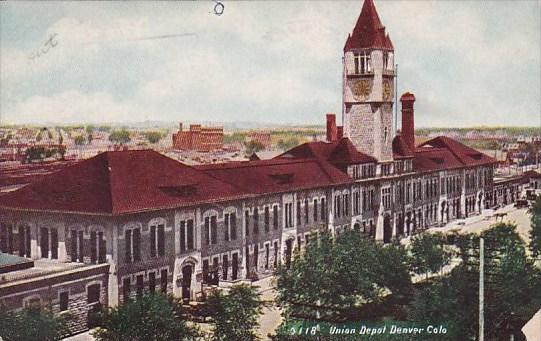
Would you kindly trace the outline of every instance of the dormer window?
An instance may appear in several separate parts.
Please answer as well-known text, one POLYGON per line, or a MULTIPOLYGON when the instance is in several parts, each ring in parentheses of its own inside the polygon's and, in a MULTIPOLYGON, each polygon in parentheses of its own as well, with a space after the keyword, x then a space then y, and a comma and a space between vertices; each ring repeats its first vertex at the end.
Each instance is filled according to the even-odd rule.
POLYGON ((366 74, 371 72, 370 53, 368 52, 361 52, 363 53, 358 53, 354 54, 355 74, 366 74))

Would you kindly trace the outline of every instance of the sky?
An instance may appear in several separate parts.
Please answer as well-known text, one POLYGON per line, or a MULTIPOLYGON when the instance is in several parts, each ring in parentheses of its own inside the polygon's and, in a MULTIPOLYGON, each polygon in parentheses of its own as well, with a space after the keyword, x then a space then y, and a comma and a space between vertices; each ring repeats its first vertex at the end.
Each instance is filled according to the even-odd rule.
MULTIPOLYGON (((342 61, 344 41, 353 28, 362 6, 362 1, 223 1, 223 15, 214 14, 215 1, 181 2, 0 2, 0 124, 53 123, 57 124, 156 121, 253 122, 287 124, 323 124, 326 112, 341 114, 342 61)), ((376 1, 376 9, 393 42, 398 66, 398 93, 413 92, 417 98, 415 110, 417 127, 518 126, 540 125, 541 110, 541 1, 376 1)))

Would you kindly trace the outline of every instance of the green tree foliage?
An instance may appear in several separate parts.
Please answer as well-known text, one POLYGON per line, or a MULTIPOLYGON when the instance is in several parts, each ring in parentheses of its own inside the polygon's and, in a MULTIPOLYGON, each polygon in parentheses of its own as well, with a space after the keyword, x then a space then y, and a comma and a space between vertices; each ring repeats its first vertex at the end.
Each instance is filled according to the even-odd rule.
POLYGON ((126 129, 114 130, 110 133, 109 140, 114 143, 124 144, 130 142, 131 140, 129 130, 128 132, 126 129))
POLYGON ((538 196, 534 204, 529 210, 531 223, 530 238, 530 242, 529 247, 535 258, 541 256, 541 196, 538 196))
POLYGON ((119 341, 123 340, 138 341, 169 341, 194 340, 198 335, 197 330, 192 327, 188 326, 181 316, 182 312, 181 305, 171 297, 167 297, 160 294, 148 294, 136 300, 131 300, 117 307, 106 310, 101 318, 101 325, 93 334, 96 340, 105 341, 119 341))
POLYGON ((252 155, 252 154, 260 151, 264 149, 264 147, 260 142, 256 141, 250 141, 245 143, 246 150, 246 154, 248 155, 252 155))
POLYGON ((85 130, 87 134, 91 134, 95 131, 95 127, 92 125, 87 125, 85 128, 85 130))
POLYGON ((370 302, 376 302, 389 292, 399 295, 409 291, 411 282, 408 270, 406 250, 396 244, 384 245, 377 243, 371 239, 365 238, 357 231, 348 230, 334 239, 327 232, 320 235, 319 241, 310 242, 303 253, 297 253, 292 261, 289 270, 284 266, 279 267, 276 274, 277 280, 278 300, 284 310, 286 318, 290 316, 306 318, 314 318, 318 317, 324 320, 335 321, 343 320, 355 315, 363 304, 370 302))
POLYGON ((433 273, 440 271, 442 267, 449 264, 452 254, 451 250, 445 245, 447 239, 440 233, 433 234, 429 233, 422 233, 413 237, 410 246, 411 259, 410 263, 411 267, 411 271, 417 274, 426 274, 427 279, 430 272, 433 273))
POLYGON ((213 291, 208 297, 206 306, 208 316, 212 317, 213 331, 213 335, 212 340, 219 341, 239 340, 248 341, 258 339, 256 332, 258 324, 258 318, 262 311, 263 303, 260 298, 256 287, 243 284, 232 286, 228 293, 218 290, 213 291))
POLYGON ((67 331, 64 320, 53 315, 49 310, 33 308, 27 308, 17 312, 8 312, 6 308, 0 306, 0 335, 3 340, 8 341, 28 341, 41 340, 45 341, 54 340, 59 340, 64 335, 66 335, 67 331))
POLYGON ((280 139, 277 143, 278 148, 284 151, 286 151, 298 145, 299 145, 299 139, 295 137, 290 138, 285 140, 284 139, 280 139))
POLYGON ((74 140, 75 145, 79 145, 77 146, 84 145, 86 142, 86 140, 84 136, 80 135, 79 135, 75 137, 74 140))
MULTIPOLYGON (((540 279, 539 270, 533 266, 533 260, 527 257, 524 243, 516 231, 516 226, 506 223, 499 223, 482 233, 485 243, 485 331, 487 340, 508 340, 507 324, 514 313, 523 323, 536 312, 541 304, 541 292, 539 288, 540 279)), ((469 235, 460 238, 457 244, 464 262, 453 269, 450 275, 416 293, 410 307, 410 318, 414 321, 446 324, 450 331, 441 340, 465 340, 476 338, 478 330, 478 282, 479 278, 478 259, 479 236, 469 235)))
POLYGON ((149 132, 144 132, 143 134, 147 140, 148 142, 153 144, 158 142, 162 139, 164 135, 160 132, 156 131, 147 131, 149 132))
POLYGON ((246 135, 246 134, 238 132, 236 132, 232 134, 228 134, 224 135, 224 137, 223 142, 226 144, 237 142, 243 143, 245 141, 246 135))

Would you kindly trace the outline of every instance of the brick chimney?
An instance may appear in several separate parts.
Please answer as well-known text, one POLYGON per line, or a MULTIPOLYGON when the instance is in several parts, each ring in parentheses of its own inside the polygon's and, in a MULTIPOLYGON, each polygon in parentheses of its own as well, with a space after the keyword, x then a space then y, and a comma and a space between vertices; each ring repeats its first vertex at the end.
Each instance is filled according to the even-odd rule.
POLYGON ((413 152, 415 149, 415 139, 414 116, 414 108, 415 96, 411 93, 407 92, 402 95, 400 99, 401 103, 402 120, 401 129, 401 135, 408 146, 413 152))
POLYGON ((336 117, 334 113, 327 113, 326 116, 326 138, 328 142, 336 142, 338 138, 337 137, 338 133, 337 130, 336 121, 336 117))
POLYGON ((181 122, 179 122, 179 132, 182 132, 183 130, 183 123, 181 122))

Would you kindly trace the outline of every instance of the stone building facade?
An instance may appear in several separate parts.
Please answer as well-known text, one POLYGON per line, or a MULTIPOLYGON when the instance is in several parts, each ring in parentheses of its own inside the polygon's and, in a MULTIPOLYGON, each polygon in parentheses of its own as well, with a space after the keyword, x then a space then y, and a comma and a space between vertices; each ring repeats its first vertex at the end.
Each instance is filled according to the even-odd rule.
POLYGON ((43 179, 0 197, 0 251, 36 260, 51 271, 18 273, 0 280, 0 304, 10 309, 22 309, 25 300, 34 297, 55 310, 60 301, 80 318, 72 330, 79 331, 89 312, 99 305, 115 306, 130 298, 152 291, 171 293, 186 300, 197 300, 207 286, 221 286, 269 275, 279 263, 288 264, 294 250, 312 242, 322 230, 338 234, 345 229, 355 229, 383 243, 461 218, 477 214, 499 202, 494 194, 493 159, 450 138, 437 137, 416 146, 414 140, 414 94, 406 93, 401 98, 403 114, 403 132, 392 137, 393 47, 379 20, 372 0, 366 0, 353 34, 348 37, 345 52, 343 128, 337 127, 333 115, 327 116, 327 142, 311 142, 300 145, 272 159, 197 166, 187 166, 151 150, 106 152, 47 175, 43 179), (43 276, 56 283, 54 289, 43 287, 43 276), (361 65, 361 53, 364 70, 350 73, 361 65))

